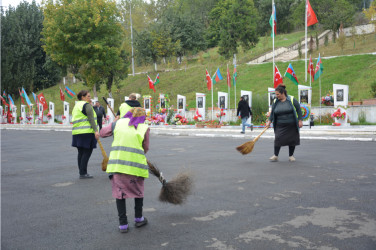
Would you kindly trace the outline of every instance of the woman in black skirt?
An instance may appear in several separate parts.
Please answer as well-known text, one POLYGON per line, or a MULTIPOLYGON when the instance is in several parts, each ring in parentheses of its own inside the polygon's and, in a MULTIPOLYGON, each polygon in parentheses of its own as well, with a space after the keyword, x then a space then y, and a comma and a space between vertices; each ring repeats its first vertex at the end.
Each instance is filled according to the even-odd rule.
POLYGON ((77 95, 79 101, 76 102, 75 106, 72 111, 72 121, 73 125, 72 132, 72 146, 78 149, 78 158, 79 179, 89 179, 94 177, 87 173, 87 168, 88 162, 92 153, 93 149, 96 148, 97 140, 99 138, 99 134, 97 126, 97 119, 96 114, 91 104, 91 97, 90 93, 86 90, 81 90, 77 95))
POLYGON ((294 155, 295 147, 296 145, 300 145, 300 137, 299 130, 303 125, 302 118, 302 114, 299 102, 292 96, 287 96, 286 85, 281 84, 275 89, 276 97, 273 102, 271 113, 267 122, 266 126, 269 127, 272 122, 275 134, 274 149, 274 155, 269 159, 274 162, 278 161, 278 157, 281 146, 289 146, 289 161, 295 161, 294 155))

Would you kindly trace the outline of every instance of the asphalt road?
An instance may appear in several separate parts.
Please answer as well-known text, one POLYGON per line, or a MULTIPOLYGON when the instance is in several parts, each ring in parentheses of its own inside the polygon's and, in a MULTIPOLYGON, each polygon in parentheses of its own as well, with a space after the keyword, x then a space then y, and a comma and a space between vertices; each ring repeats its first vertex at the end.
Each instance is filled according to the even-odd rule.
MULTIPOLYGON (((92 180, 78 180, 78 170, 76 162, 77 150, 71 147, 71 136, 70 132, 1 130, 1 249, 207 249, 376 249, 376 144, 372 142, 302 140, 295 154, 297 162, 288 162, 288 148, 282 148, 279 162, 273 163, 267 160, 273 153, 273 140, 260 138, 251 154, 242 157, 234 148, 244 142, 245 138, 210 138, 175 136, 152 136, 148 159, 157 164, 168 180, 181 171, 190 171, 194 176, 195 188, 185 205, 177 206, 158 202, 158 194, 161 186, 158 180, 151 176, 145 183, 144 216, 148 218, 149 224, 142 228, 135 228, 132 222, 129 234, 119 234, 116 205, 111 195, 111 187, 107 175, 101 171, 102 157, 99 148, 94 151, 89 163, 89 173, 95 176, 92 180)), ((134 221, 133 200, 127 200, 129 222, 134 221)), ((110 137, 101 140, 108 152, 112 141, 110 137)))

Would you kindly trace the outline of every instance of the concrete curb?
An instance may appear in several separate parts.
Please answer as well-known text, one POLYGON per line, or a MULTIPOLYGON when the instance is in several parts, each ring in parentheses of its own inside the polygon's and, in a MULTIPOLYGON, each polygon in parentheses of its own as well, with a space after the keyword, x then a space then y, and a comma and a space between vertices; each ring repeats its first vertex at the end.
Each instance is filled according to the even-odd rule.
MULTIPOLYGON (((307 128, 302 128, 300 132, 301 136, 300 138, 304 140, 324 140, 347 141, 376 142, 376 126, 355 126, 342 128, 327 126, 316 126, 311 129, 307 128)), ((208 137, 212 138, 216 137, 227 138, 238 138, 251 139, 256 137, 262 129, 261 128, 257 128, 252 131, 247 130, 245 134, 237 134, 241 131, 239 126, 229 126, 215 129, 201 128, 197 128, 194 126, 151 126, 151 135, 174 136, 199 137, 208 137)), ((70 132, 72 129, 72 125, 31 125, 9 124, 1 124, 0 129, 9 130, 21 130, 44 131, 55 131, 70 132)), ((270 128, 262 137, 262 139, 274 139, 274 131, 270 128)))

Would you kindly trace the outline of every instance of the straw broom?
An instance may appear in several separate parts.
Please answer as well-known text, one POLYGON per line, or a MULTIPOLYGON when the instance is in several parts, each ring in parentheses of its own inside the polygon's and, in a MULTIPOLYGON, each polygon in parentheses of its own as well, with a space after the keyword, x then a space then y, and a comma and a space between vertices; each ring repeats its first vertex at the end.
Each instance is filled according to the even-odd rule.
POLYGON ((261 136, 269 127, 265 127, 265 128, 254 140, 250 141, 247 142, 237 147, 236 150, 238 150, 243 155, 251 153, 253 149, 255 144, 261 136))
POLYGON ((101 166, 102 164, 102 171, 106 171, 107 166, 109 159, 107 156, 107 155, 102 145, 100 140, 99 139, 97 140, 99 145, 100 146, 103 157, 103 160, 101 166))
MULTIPOLYGON (((147 160, 148 167, 151 174, 158 178, 162 185, 162 187, 159 196, 159 201, 164 202, 170 203, 176 205, 181 205, 186 201, 187 197, 191 192, 193 184, 192 178, 190 174, 186 172, 184 173, 180 173, 174 178, 170 181, 167 181, 163 176, 161 171, 153 164, 147 160)), ((115 113, 109 105, 104 96, 103 98, 105 102, 112 112, 115 117, 115 113)), ((102 168, 103 170, 103 165, 102 168)))

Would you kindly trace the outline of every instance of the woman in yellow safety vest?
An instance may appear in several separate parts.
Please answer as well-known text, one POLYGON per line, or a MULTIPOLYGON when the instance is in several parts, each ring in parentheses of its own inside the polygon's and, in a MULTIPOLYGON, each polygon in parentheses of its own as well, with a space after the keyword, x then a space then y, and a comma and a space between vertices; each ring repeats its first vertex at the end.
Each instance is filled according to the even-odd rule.
POLYGON ((78 159, 79 179, 88 179, 94 177, 87 173, 87 168, 88 162, 94 148, 96 148, 97 140, 99 138, 99 134, 97 130, 97 118, 93 108, 91 104, 91 97, 90 93, 86 90, 81 90, 77 95, 79 101, 77 101, 72 111, 72 121, 73 125, 72 134, 72 146, 77 147, 78 151, 78 159))
POLYGON ((116 201, 119 219, 119 228, 120 232, 124 233, 128 232, 128 222, 126 212, 126 198, 134 198, 135 202, 135 226, 140 227, 147 224, 147 219, 143 217, 142 213, 143 209, 144 185, 144 178, 148 178, 148 165, 145 155, 149 148, 149 134, 150 130, 145 122, 146 115, 144 108, 136 107, 128 111, 123 118, 117 119, 112 123, 100 131, 100 136, 105 137, 114 136, 106 172, 109 173, 112 185, 112 194, 116 201))

